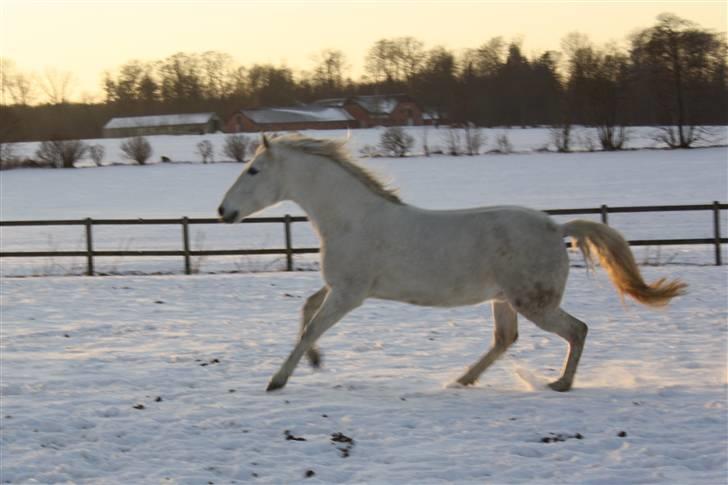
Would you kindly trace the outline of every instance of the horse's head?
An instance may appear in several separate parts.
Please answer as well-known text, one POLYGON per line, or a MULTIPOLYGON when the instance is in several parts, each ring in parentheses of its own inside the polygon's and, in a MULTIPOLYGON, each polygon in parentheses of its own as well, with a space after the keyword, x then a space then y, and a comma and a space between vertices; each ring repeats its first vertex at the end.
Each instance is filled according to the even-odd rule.
POLYGON ((271 143, 263 134, 260 146, 254 157, 247 165, 234 184, 230 187, 218 209, 218 213, 224 222, 231 223, 238 222, 248 216, 282 200, 283 196, 281 184, 282 173, 280 161, 276 159, 275 150, 271 150, 271 143))

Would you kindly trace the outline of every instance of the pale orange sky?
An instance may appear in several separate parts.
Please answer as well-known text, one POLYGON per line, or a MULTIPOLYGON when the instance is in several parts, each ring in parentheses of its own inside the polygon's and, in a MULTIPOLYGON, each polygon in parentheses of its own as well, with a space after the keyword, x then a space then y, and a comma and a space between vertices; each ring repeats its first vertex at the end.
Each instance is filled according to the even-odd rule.
POLYGON ((320 1, 286 1, 200 0, 142 1, 0 0, 0 56, 13 60, 21 71, 42 73, 47 67, 74 73, 73 99, 85 93, 99 96, 103 71, 113 70, 131 59, 158 60, 177 52, 200 52, 215 50, 230 53, 239 64, 267 63, 284 64, 295 70, 310 69, 316 53, 326 48, 340 49, 345 53, 354 79, 360 76, 366 52, 377 39, 412 35, 426 43, 426 48, 442 45, 455 51, 478 46, 494 36, 522 39, 524 52, 530 54, 547 50, 560 50, 560 41, 566 33, 577 31, 588 34, 595 43, 624 42, 627 35, 635 30, 653 25, 658 13, 671 12, 715 31, 727 31, 727 1, 499 1, 320 1))

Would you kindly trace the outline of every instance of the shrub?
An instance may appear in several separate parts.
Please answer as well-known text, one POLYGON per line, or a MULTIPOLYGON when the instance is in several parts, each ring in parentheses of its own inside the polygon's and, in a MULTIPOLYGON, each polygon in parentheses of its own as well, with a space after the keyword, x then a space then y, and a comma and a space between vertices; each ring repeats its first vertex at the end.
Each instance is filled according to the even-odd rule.
POLYGON ((461 139, 460 134, 458 130, 450 126, 443 136, 443 140, 446 148, 446 152, 448 155, 457 156, 461 155, 463 152, 461 139))
POLYGON ((141 165, 145 164, 152 154, 152 148, 146 137, 138 136, 127 139, 121 143, 120 148, 127 158, 134 160, 141 165))
POLYGON ((228 135, 225 139, 223 149, 224 155, 238 162, 244 162, 249 144, 248 139, 243 135, 228 135))
POLYGON ((0 163, 14 162, 16 158, 15 153, 15 148, 14 144, 10 143, 0 143, 0 163))
POLYGON ((105 150, 103 146, 96 144, 98 145, 93 145, 88 148, 88 152, 90 157, 98 167, 103 160, 105 154, 105 150))
POLYGON ((55 168, 73 168, 75 162, 82 158, 89 147, 79 140, 55 140, 41 142, 40 146, 36 152, 36 157, 41 161, 55 168))
POLYGON ((629 134, 627 128, 623 126, 617 126, 603 125, 597 127, 597 131, 600 143, 603 150, 610 151, 621 150, 628 139, 629 134))
POLYGON ((497 147, 495 151, 498 153, 509 154, 513 152, 513 147, 506 133, 502 133, 496 137, 496 143, 497 147))
POLYGON ((572 137, 571 129, 571 125, 567 123, 552 128, 551 131, 552 142, 553 142, 558 152, 565 153, 571 152, 571 135, 572 137))
POLYGON ((206 163, 214 161, 214 148, 212 144, 209 140, 203 140, 197 144, 197 152, 200 156, 202 158, 202 162, 206 164, 206 163))
POLYGON ((472 123, 468 123, 464 129, 464 133, 465 145, 467 154, 471 156, 479 154, 482 147, 485 144, 486 138, 481 129, 477 127, 472 123))
POLYGON ((380 145, 385 152, 399 157, 403 157, 411 150, 414 145, 415 141, 413 137, 405 132, 400 126, 394 126, 386 129, 381 136, 380 145))

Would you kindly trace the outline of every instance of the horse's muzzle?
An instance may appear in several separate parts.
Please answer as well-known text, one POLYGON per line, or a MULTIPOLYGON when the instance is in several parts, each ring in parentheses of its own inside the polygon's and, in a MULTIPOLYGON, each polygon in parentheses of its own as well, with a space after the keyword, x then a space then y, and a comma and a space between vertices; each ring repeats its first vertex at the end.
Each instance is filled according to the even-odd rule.
POLYGON ((222 205, 218 208, 218 212, 222 221, 226 222, 227 223, 231 223, 235 222, 238 216, 238 212, 237 210, 228 212, 224 209, 222 205))

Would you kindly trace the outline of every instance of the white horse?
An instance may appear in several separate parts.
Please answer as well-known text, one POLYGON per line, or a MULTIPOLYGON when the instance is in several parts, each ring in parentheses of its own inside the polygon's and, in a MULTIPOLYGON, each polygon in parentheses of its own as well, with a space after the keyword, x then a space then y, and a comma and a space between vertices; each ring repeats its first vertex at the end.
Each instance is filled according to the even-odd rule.
POLYGON ((599 258, 618 290, 647 305, 660 306, 684 292, 686 285, 678 280, 645 284, 627 243, 618 232, 603 224, 578 219, 560 226, 543 212, 515 206, 487 207, 463 210, 427 210, 402 203, 398 196, 348 157, 343 142, 288 135, 268 140, 264 135, 259 150, 224 197, 218 211, 224 222, 233 223, 282 200, 294 201, 307 213, 321 241, 321 257, 324 286, 307 299, 302 311, 300 338, 290 355, 270 381, 267 391, 282 388, 305 353, 316 368, 321 360, 315 345, 318 338, 347 314, 370 297, 438 307, 451 307, 491 301, 495 324, 493 346, 456 381, 469 386, 517 340, 517 313, 546 331, 555 333, 568 341, 569 349, 561 377, 548 385, 557 392, 571 389, 587 333, 587 325, 559 308, 570 266, 563 237, 571 236, 589 262, 599 258))

